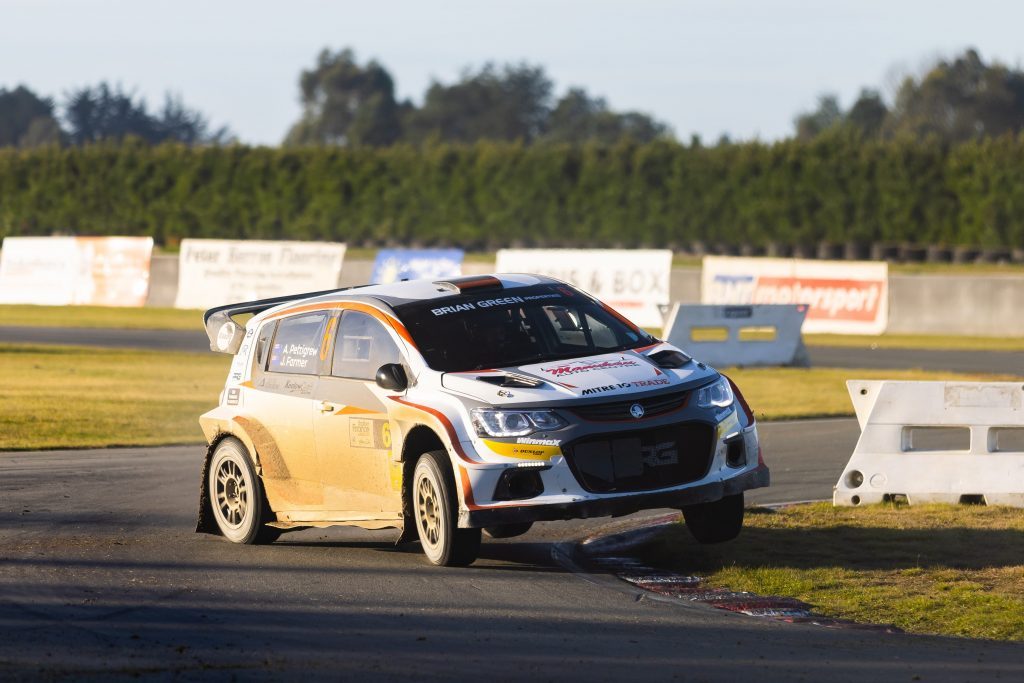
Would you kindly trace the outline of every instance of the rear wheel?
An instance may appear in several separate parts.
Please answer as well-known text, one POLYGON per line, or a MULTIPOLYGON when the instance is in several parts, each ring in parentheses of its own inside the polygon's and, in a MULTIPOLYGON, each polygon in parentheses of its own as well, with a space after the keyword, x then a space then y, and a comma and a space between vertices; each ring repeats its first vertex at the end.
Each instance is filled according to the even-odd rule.
POLYGON ((467 566, 477 558, 481 541, 481 529, 459 529, 457 525, 457 499, 454 480, 447 455, 442 451, 431 451, 420 456, 414 471, 412 486, 413 505, 416 527, 424 553, 432 564, 443 566, 467 566))
POLYGON ((514 523, 485 527, 484 531, 488 537, 495 539, 511 538, 525 534, 532 528, 532 522, 524 522, 520 523, 514 523))
POLYGON ((208 468, 208 494, 214 518, 222 534, 230 541, 243 544, 257 544, 274 542, 280 535, 281 531, 264 525, 270 515, 261 481, 256 474, 244 445, 235 438, 226 438, 217 445, 208 468))
POLYGON ((742 529, 744 513, 744 497, 742 492, 710 503, 702 503, 683 507, 682 511, 687 528, 699 543, 708 544, 724 542, 736 538, 742 529))

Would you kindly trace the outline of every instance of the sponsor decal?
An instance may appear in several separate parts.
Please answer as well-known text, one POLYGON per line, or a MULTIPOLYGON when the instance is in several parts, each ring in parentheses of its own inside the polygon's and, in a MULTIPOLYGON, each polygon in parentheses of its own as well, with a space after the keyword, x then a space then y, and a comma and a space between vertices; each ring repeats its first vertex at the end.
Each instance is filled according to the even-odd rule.
POLYGON ((732 411, 723 421, 718 424, 717 429, 717 438, 721 439, 740 430, 740 423, 736 411, 732 411))
POLYGON ((728 317, 744 317, 744 305, 775 304, 801 304, 809 307, 803 332, 840 332, 878 334, 885 330, 888 314, 888 271, 885 263, 812 261, 795 259, 767 259, 716 257, 706 257, 702 269, 702 303, 733 306, 725 311, 728 317))
POLYGON ((520 443, 512 443, 489 440, 483 440, 484 445, 494 453, 506 457, 528 460, 548 460, 553 457, 562 454, 560 447, 556 445, 520 443))
POLYGON ((556 439, 541 439, 529 437, 517 437, 517 443, 521 444, 541 446, 560 446, 561 441, 556 439))
POLYGON ((643 326, 659 327, 664 323, 658 305, 668 305, 672 255, 671 250, 555 250, 503 249, 498 251, 495 268, 497 272, 521 272, 550 276, 569 283, 596 297, 624 315, 634 323, 643 326))
POLYGON ((514 396, 513 392, 503 389, 502 389, 497 392, 497 396, 504 398, 510 398, 514 396))
POLYGON ((598 370, 603 370, 627 367, 637 367, 640 365, 637 361, 628 359, 620 359, 622 360, 593 362, 589 361, 573 361, 559 365, 546 368, 541 368, 541 371, 556 377, 567 376, 598 370))
MULTIPOLYGON (((502 306, 509 306, 526 302, 527 298, 515 296, 501 298, 489 299, 436 308, 431 311, 434 316, 442 316, 450 314, 502 306)), ((546 298, 554 295, 543 295, 545 296, 529 297, 529 300, 540 298, 546 298)))
POLYGON ((364 448, 381 450, 390 449, 392 442, 390 423, 386 420, 379 420, 363 418, 349 418, 349 446, 357 448, 364 448))
POLYGON ((313 383, 309 382, 297 381, 289 379, 284 381, 283 390, 293 394, 310 395, 312 392, 313 383))
POLYGON ((678 453, 675 442, 668 441, 659 443, 649 446, 645 446, 641 448, 641 461, 648 467, 656 467, 677 464, 679 460, 678 453))
POLYGON ((670 381, 667 379, 661 378, 663 379, 647 380, 641 380, 632 382, 631 385, 635 387, 647 387, 654 386, 669 385, 670 381))
POLYGON ((590 395, 632 387, 631 383, 619 383, 619 384, 599 386, 597 387, 586 388, 581 391, 582 396, 590 395))
POLYGON ((236 387, 228 389, 226 397, 226 404, 228 405, 235 406, 239 404, 240 389, 236 387))

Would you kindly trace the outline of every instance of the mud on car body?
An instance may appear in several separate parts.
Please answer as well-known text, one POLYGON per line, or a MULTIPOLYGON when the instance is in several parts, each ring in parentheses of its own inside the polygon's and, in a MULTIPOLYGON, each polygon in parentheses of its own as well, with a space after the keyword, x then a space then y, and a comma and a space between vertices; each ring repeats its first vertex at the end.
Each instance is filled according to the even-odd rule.
POLYGON ((289 529, 335 525, 401 529, 403 540, 419 540, 430 562, 442 565, 468 564, 476 558, 483 528, 492 538, 519 535, 537 521, 626 514, 649 508, 678 508, 698 541, 717 542, 736 537, 743 522, 743 490, 769 485, 753 415, 731 381, 674 346, 658 341, 597 300, 565 283, 537 276, 501 274, 433 282, 424 280, 362 287, 211 308, 204 317, 212 349, 235 355, 219 405, 199 418, 210 448, 204 469, 199 528, 241 543, 270 542, 289 529), (242 328, 231 316, 256 313, 242 328))

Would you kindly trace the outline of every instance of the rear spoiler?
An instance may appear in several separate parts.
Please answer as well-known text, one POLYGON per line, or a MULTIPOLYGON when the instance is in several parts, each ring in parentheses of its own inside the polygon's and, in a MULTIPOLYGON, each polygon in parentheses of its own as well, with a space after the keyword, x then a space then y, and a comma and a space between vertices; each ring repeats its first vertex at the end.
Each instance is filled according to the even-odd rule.
POLYGON ((303 299, 350 290, 359 287, 348 287, 320 291, 295 294, 259 300, 224 305, 209 309, 204 314, 204 326, 210 342, 210 347, 212 351, 234 354, 238 352, 245 334, 244 327, 233 320, 233 316, 250 313, 257 314, 279 305, 303 299))

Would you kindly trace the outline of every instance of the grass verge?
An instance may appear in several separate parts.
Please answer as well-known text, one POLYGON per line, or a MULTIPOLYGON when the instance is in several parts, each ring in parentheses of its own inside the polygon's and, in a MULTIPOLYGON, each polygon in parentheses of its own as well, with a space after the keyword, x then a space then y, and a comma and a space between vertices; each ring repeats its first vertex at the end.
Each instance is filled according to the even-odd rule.
POLYGON ((1018 379, 1011 375, 970 374, 917 370, 876 370, 829 368, 733 368, 723 370, 739 387, 758 420, 774 420, 819 417, 852 416, 854 412, 845 384, 848 379, 878 379, 924 381, 929 380, 956 381, 1012 381, 1018 379))
POLYGON ((994 351, 1024 351, 1024 338, 1007 338, 935 335, 885 334, 877 336, 821 334, 804 334, 805 345, 850 348, 892 349, 959 350, 994 351))
POLYGON ((0 325, 17 326, 111 328, 134 329, 158 329, 203 331, 203 311, 171 308, 130 308, 91 306, 0 305, 0 325))
MULTIPOLYGON (((12 450, 196 443, 203 439, 196 418, 215 405, 231 359, 224 354, 144 351, 0 344, 0 373, 6 386, 0 397, 0 450, 12 450)), ((845 389, 845 379, 944 379, 948 380, 1007 379, 1011 377, 914 371, 880 371, 825 369, 762 368, 726 371, 740 386, 759 419, 772 420, 820 416, 848 416, 854 413, 845 389)))
POLYGON ((52 347, 39 347, 0 344, 0 373, 5 385, 0 397, 0 450, 100 447, 115 445, 148 445, 202 442, 202 434, 197 421, 199 415, 216 405, 230 362, 228 355, 52 347))
POLYGON ((744 530, 736 541, 713 546, 699 546, 681 524, 670 527, 663 535, 641 549, 642 559, 657 566, 705 577, 707 585, 760 594, 793 597, 809 603, 821 614, 865 622, 894 624, 908 632, 1024 641, 1024 509, 978 506, 898 506, 890 504, 852 508, 833 508, 828 502, 787 507, 776 511, 759 508, 748 511, 744 530))

